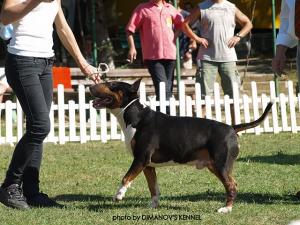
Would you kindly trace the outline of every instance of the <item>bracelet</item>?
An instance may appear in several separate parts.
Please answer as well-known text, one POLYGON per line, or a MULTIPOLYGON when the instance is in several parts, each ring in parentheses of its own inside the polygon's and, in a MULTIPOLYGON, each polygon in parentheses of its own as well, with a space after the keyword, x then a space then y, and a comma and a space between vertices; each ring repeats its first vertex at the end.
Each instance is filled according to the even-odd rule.
POLYGON ((240 39, 244 38, 238 33, 236 34, 235 35, 235 36, 240 38, 240 39))

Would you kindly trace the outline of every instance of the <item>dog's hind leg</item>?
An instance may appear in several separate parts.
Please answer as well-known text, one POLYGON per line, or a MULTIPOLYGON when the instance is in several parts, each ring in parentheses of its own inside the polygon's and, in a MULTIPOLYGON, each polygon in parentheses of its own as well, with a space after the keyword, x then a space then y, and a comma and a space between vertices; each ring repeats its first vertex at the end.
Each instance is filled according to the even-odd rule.
MULTIPOLYGON (((226 199, 227 197, 226 203, 226 207, 223 207, 219 209, 218 210, 219 213, 227 213, 232 211, 233 203, 236 197, 237 193, 237 189, 235 181, 231 175, 227 175, 229 176, 224 179, 224 180, 223 184, 226 190, 226 199)), ((223 177, 225 178, 225 176, 223 177)))
POLYGON ((146 167, 143 171, 146 178, 151 195, 152 202, 151 205, 152 208, 157 208, 159 203, 159 194, 160 196, 159 189, 157 179, 156 172, 154 167, 146 167))
POLYGON ((228 213, 232 211, 233 203, 237 193, 237 187, 236 183, 234 179, 231 175, 231 169, 227 170, 227 168, 225 169, 217 169, 215 166, 211 165, 207 167, 209 168, 208 169, 218 177, 224 186, 226 191, 226 206, 219 209, 218 210, 219 213, 228 213))
POLYGON ((125 176, 123 177, 121 185, 116 194, 114 197, 114 201, 119 201, 123 199, 127 190, 129 187, 132 181, 138 176, 140 172, 144 170, 145 166, 144 165, 140 160, 134 159, 132 164, 125 176))

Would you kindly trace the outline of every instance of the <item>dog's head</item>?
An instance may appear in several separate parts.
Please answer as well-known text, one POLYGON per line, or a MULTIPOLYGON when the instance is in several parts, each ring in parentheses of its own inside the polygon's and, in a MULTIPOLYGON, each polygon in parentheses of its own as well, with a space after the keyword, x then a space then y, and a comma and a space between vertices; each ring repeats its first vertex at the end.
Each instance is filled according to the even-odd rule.
POLYGON ((103 108, 114 109, 118 108, 122 108, 124 107, 134 99, 138 98, 138 90, 140 85, 141 79, 136 80, 133 84, 128 84, 128 83, 116 81, 101 83, 91 86, 90 89, 91 94, 96 98, 93 102, 93 107, 97 109, 103 108))

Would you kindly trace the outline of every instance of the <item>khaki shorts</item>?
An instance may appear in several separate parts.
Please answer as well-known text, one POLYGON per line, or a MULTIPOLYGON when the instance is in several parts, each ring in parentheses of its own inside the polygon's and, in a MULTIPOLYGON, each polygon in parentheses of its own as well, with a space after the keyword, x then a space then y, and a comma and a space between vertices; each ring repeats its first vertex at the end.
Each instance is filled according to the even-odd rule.
POLYGON ((217 74, 219 73, 220 75, 222 88, 225 95, 227 94, 231 98, 233 98, 233 82, 237 83, 239 88, 241 83, 239 74, 236 66, 236 62, 222 62, 204 61, 205 60, 201 61, 201 66, 199 72, 196 76, 196 82, 200 83, 201 87, 201 92, 204 97, 206 95, 213 96, 214 92, 214 82, 216 82, 217 74))

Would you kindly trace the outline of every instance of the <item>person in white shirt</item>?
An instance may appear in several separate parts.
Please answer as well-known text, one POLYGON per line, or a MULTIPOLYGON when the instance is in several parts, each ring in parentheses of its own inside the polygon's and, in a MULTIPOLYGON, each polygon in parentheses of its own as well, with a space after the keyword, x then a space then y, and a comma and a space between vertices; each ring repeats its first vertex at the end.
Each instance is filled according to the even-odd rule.
MULTIPOLYGON (((278 35, 276 41, 276 53, 272 61, 272 68, 274 72, 278 75, 284 74, 283 73, 286 62, 286 52, 288 48, 292 48, 297 46, 297 54, 296 58, 297 64, 298 84, 298 88, 297 92, 300 93, 300 34, 300 0, 283 0, 281 4, 280 20, 280 27, 278 35)), ((300 198, 300 190, 296 194, 297 197, 300 198)))
POLYGON ((286 52, 288 48, 292 48, 297 46, 297 56, 296 58, 297 62, 298 84, 298 88, 297 93, 300 92, 299 80, 300 82, 300 41, 299 43, 300 35, 300 0, 283 0, 281 4, 280 21, 280 27, 278 35, 276 41, 276 53, 273 59, 272 64, 272 69, 277 75, 281 75, 283 73, 286 62, 286 52))
POLYGON ((4 0, 1 10, 0 20, 5 25, 12 24, 13 28, 12 36, 8 45, 5 63, 5 73, 9 84, 15 93, 26 116, 26 132, 17 144, 4 180, 0 189, 0 202, 8 207, 20 209, 28 209, 31 207, 62 207, 39 190, 39 175, 42 158, 43 146, 43 142, 50 130, 50 120, 49 115, 53 94, 52 69, 54 59, 53 42, 53 23, 55 24, 58 35, 65 48, 67 49, 84 74, 95 82, 99 82, 99 76, 97 76, 97 70, 94 66, 89 65, 81 53, 73 34, 65 19, 61 6, 61 0, 4 0))

